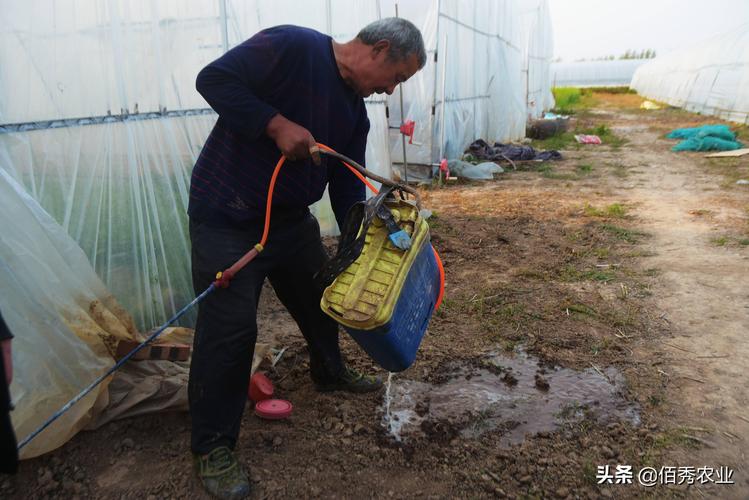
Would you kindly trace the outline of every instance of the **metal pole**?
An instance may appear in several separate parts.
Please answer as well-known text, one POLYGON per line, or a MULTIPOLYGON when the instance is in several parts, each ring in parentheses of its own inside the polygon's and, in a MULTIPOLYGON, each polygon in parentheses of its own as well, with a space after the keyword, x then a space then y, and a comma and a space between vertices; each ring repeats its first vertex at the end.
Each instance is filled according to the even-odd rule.
MULTIPOLYGON (((441 21, 440 20, 441 0, 438 0, 437 5, 437 11, 436 16, 437 22, 435 38, 435 44, 433 84, 432 107, 432 113, 430 113, 431 125, 429 145, 429 158, 433 160, 432 154, 433 150, 433 142, 435 139, 436 114, 437 94, 438 79, 437 66, 440 59, 439 45, 440 25, 441 21)), ((436 160, 438 164, 441 160, 441 157, 436 160)))
MULTIPOLYGON (((405 136, 401 131, 402 147, 403 160, 404 172, 404 179, 406 184, 408 184, 408 165, 406 151, 406 145, 405 136)), ((404 124, 403 93, 403 83, 399 83, 399 88, 400 110, 400 122, 402 126, 404 124)), ((399 17, 398 9, 398 5, 399 4, 395 3, 395 18, 399 17)))
POLYGON ((445 88, 447 59, 447 49, 448 35, 445 33, 443 48, 441 84, 442 87, 441 92, 440 129, 440 151, 439 155, 440 161, 444 156, 445 128, 445 122, 446 92, 445 88))
POLYGON ((331 0, 326 0, 326 14, 327 34, 333 37, 332 15, 331 0))
POLYGON ((219 4, 221 21, 221 27, 222 45, 223 51, 225 54, 228 50, 228 25, 227 21, 226 0, 219 0, 219 4))

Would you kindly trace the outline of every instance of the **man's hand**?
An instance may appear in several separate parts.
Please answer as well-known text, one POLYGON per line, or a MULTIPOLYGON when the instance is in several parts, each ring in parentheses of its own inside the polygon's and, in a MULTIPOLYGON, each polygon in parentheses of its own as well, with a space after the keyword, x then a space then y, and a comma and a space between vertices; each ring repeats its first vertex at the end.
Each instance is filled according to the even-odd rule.
POLYGON ((307 129, 287 119, 280 114, 276 114, 268 123, 266 127, 266 132, 269 137, 274 140, 278 148, 287 159, 291 161, 295 161, 311 157, 315 165, 320 165, 320 158, 315 139, 307 129))
POLYGON ((11 350, 11 339, 5 339, 0 341, 0 353, 3 357, 5 372, 4 376, 5 376, 8 386, 12 383, 13 372, 11 350))

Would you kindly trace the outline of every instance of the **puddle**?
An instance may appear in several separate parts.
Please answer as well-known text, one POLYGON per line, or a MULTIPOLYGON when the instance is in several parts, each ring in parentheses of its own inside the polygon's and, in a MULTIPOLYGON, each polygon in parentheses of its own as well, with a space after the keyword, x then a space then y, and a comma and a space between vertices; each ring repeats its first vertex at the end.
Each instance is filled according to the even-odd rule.
POLYGON ((391 376, 388 380, 383 408, 383 425, 396 441, 407 441, 411 437, 426 437, 431 439, 476 438, 488 431, 502 431, 500 445, 505 447, 522 442, 527 435, 559 430, 564 424, 582 420, 587 415, 603 423, 624 420, 637 427, 640 422, 638 406, 624 399, 622 393, 625 386, 624 377, 614 368, 598 370, 591 368, 581 371, 540 364, 538 360, 521 351, 511 357, 493 353, 478 359, 474 366, 450 364, 443 368, 445 374, 435 385, 391 376))

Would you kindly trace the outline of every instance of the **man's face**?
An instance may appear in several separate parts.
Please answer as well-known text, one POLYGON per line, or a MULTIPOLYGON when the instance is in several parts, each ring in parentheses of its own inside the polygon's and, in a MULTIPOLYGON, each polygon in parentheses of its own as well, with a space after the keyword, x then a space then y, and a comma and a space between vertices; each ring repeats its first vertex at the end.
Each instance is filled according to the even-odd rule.
POLYGON ((388 57, 389 45, 388 41, 381 41, 373 45, 365 56, 354 79, 357 92, 363 97, 367 97, 374 93, 391 95, 398 84, 404 82, 419 70, 417 55, 412 54, 404 60, 396 61, 388 57))

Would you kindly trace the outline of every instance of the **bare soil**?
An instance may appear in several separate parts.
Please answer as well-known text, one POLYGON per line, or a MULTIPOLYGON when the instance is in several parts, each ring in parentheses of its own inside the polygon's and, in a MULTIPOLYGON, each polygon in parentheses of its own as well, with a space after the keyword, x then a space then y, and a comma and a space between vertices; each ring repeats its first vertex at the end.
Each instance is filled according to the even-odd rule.
MULTIPOLYGON (((269 290, 262 299, 262 335, 289 349, 270 373, 278 395, 294 403, 294 415, 286 421, 266 422, 246 410, 237 454, 251 472, 254 498, 312 498, 749 498, 749 479, 746 453, 748 437, 749 309, 749 186, 734 183, 749 176, 749 158, 711 160, 698 153, 672 153, 663 133, 678 127, 719 121, 676 110, 640 111, 638 96, 596 94, 597 106, 574 117, 580 127, 606 125, 627 143, 617 146, 570 146, 559 163, 520 165, 486 183, 459 183, 423 191, 425 205, 433 210, 432 238, 445 263, 447 287, 444 305, 433 318, 414 365, 394 379, 441 385, 455 364, 468 366, 490 352, 523 350, 549 366, 578 370, 618 370, 625 382, 620 397, 639 408, 639 425, 626 420, 600 422, 589 411, 551 431, 528 435, 519 445, 499 446, 509 428, 500 426, 473 438, 463 436, 457 422, 442 422, 399 444, 382 427, 383 395, 316 394, 310 381, 305 346, 292 321, 269 290), (735 484, 660 485, 648 488, 635 484, 597 484, 597 467, 605 465, 641 467, 731 467, 735 484)), ((18 476, 0 481, 0 498, 206 498, 192 474, 189 450, 189 414, 171 413, 121 420, 79 435, 57 451, 22 463, 18 476)), ((349 362, 359 370, 379 371, 344 333, 341 340, 349 362)), ((537 381, 538 390, 555 391, 555 385, 545 386, 537 381)))

